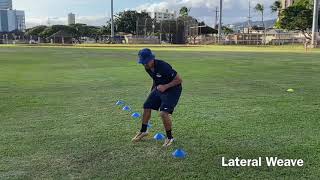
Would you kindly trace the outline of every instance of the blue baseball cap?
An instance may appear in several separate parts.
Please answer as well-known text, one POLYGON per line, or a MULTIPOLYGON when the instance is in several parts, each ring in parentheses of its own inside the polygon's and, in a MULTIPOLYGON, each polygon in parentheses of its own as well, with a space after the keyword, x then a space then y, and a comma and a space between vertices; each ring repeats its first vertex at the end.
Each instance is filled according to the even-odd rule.
POLYGON ((139 57, 138 62, 139 64, 143 64, 143 65, 147 64, 147 63, 155 58, 155 56, 150 49, 146 48, 145 48, 141 50, 140 50, 138 54, 139 57))

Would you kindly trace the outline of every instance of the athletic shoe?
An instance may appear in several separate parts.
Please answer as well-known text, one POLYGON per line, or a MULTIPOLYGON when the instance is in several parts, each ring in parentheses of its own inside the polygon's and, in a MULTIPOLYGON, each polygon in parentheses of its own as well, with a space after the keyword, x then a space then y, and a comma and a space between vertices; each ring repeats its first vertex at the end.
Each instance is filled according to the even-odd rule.
POLYGON ((163 146, 163 147, 167 147, 171 145, 172 145, 175 140, 174 138, 170 139, 167 138, 164 143, 163 146))
POLYGON ((148 132, 139 132, 133 139, 132 137, 132 142, 136 142, 140 141, 146 136, 148 136, 148 132))

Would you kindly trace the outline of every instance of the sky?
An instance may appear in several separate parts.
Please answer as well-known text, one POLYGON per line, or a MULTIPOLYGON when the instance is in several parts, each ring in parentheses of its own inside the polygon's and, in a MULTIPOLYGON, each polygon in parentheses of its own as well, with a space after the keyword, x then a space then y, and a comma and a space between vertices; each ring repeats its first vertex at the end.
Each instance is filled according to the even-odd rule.
MULTIPOLYGON (((89 25, 104 25, 110 17, 110 0, 40 0, 36 1, 32 0, 13 0, 13 8, 19 10, 24 10, 26 15, 26 23, 28 27, 39 25, 55 24, 67 24, 67 15, 71 12, 76 14, 76 21, 79 23, 85 23, 89 25)), ((182 6, 186 6, 191 9, 190 14, 199 20, 204 21, 210 26, 214 25, 215 17, 215 11, 219 4, 219 0, 114 0, 114 9, 115 13, 125 10, 136 10, 159 11, 167 9, 170 11, 175 11, 179 12, 179 10, 182 6)), ((227 24, 247 21, 248 13, 249 0, 223 0, 223 23, 227 24)), ((270 12, 270 7, 274 0, 250 0, 252 5, 252 13, 253 20, 260 20, 261 17, 253 8, 257 3, 262 3, 265 7, 265 19, 273 19, 277 15, 270 12)))

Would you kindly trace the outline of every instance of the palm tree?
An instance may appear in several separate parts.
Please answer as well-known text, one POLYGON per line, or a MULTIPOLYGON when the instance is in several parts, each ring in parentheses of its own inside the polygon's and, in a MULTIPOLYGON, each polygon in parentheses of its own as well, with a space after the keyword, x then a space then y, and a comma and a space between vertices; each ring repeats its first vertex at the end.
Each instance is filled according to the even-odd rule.
POLYGON ((276 12, 277 12, 278 18, 279 19, 280 14, 282 7, 282 5, 280 1, 278 0, 276 1, 270 6, 271 10, 271 12, 275 13, 276 12))
POLYGON ((264 18, 264 5, 259 3, 255 6, 254 10, 255 8, 255 11, 259 12, 260 14, 261 12, 262 21, 264 32, 264 42, 265 44, 266 36, 265 31, 266 27, 265 29, 264 18))
POLYGON ((261 13, 263 28, 264 26, 264 5, 259 3, 255 6, 254 10, 255 8, 255 12, 256 11, 259 13, 261 13))
POLYGON ((191 9, 191 8, 188 9, 187 7, 183 6, 180 10, 179 15, 180 13, 180 16, 184 17, 188 16, 191 9))

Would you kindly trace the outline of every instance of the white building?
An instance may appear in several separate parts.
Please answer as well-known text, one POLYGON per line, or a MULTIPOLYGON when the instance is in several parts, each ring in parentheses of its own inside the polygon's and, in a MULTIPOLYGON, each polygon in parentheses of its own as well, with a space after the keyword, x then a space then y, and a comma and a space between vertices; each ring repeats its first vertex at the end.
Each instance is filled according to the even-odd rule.
POLYGON ((0 9, 7 9, 12 10, 12 0, 0 0, 0 9))
POLYGON ((75 24, 76 23, 75 18, 75 14, 71 13, 69 13, 68 16, 68 25, 75 24))
POLYGON ((16 10, 9 10, 1 9, 0 12, 0 32, 10 32, 15 30, 24 31, 25 31, 26 27, 25 26, 25 15, 24 11, 16 10))
POLYGON ((285 9, 294 4, 295 0, 282 0, 281 5, 282 5, 282 9, 285 9))
POLYGON ((176 16, 176 11, 169 12, 168 8, 165 12, 158 12, 156 11, 152 12, 148 12, 149 16, 152 18, 156 19, 156 21, 171 20, 172 20, 176 19, 177 15, 176 16))

